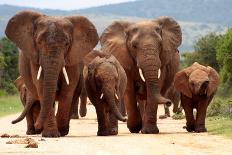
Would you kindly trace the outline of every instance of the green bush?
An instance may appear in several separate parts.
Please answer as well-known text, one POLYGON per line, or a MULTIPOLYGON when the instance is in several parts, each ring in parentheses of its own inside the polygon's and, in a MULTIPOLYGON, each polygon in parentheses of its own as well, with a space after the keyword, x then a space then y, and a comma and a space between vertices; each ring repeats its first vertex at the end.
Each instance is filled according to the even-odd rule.
POLYGON ((222 99, 218 97, 214 98, 216 99, 213 99, 208 108, 207 112, 207 116, 211 117, 212 116, 220 116, 231 117, 232 119, 232 99, 230 98, 226 99, 222 99))

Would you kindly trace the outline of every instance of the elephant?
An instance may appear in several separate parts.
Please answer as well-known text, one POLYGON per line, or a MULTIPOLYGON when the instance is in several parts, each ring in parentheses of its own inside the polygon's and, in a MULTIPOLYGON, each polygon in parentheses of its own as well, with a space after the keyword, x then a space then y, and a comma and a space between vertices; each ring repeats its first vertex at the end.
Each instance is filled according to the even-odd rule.
MULTIPOLYGON (((27 127, 27 129, 26 134, 29 135, 40 134, 41 132, 41 130, 36 130, 34 124, 36 121, 39 115, 40 109, 40 104, 39 100, 36 100, 32 99, 32 94, 31 96, 27 89, 24 82, 22 77, 21 76, 17 78, 14 83, 16 87, 20 93, 20 98, 22 103, 25 108, 29 107, 29 109, 30 109, 26 115, 27 127), (35 102, 30 102, 33 101, 35 102)), ((11 123, 13 123, 17 122, 17 120, 16 120, 11 123)), ((25 115, 24 113, 23 115, 25 115)))
POLYGON ((33 98, 40 101, 41 109, 37 120, 35 124, 35 129, 43 129, 42 134, 43 137, 58 137, 67 135, 69 131, 69 125, 71 114, 70 110, 72 109, 74 93, 80 82, 80 79, 83 57, 90 52, 97 45, 99 38, 95 27, 86 17, 80 16, 73 16, 61 17, 49 16, 39 13, 31 11, 20 11, 10 19, 6 27, 5 34, 20 49, 19 58, 19 73, 23 78, 26 86, 33 98), (53 108, 55 101, 58 101, 58 110, 55 116, 54 108, 53 108))
POLYGON ((158 104, 163 104, 170 105, 171 101, 163 97, 172 83, 179 64, 179 57, 178 48, 182 41, 182 33, 179 25, 172 17, 160 17, 154 20, 149 20, 136 22, 120 21, 115 21, 104 30, 100 38, 100 43, 103 50, 114 55, 123 67, 127 75, 128 82, 124 98, 124 102, 126 107, 126 111, 128 115, 127 126, 132 133, 137 133, 141 131, 144 134, 156 134, 160 132, 157 126, 157 114, 158 104), (137 103, 139 103, 139 108, 137 104, 137 103))
POLYGON ((79 119, 79 113, 81 117, 85 117, 87 113, 87 106, 86 108, 87 102, 87 93, 85 89, 85 87, 83 75, 86 74, 87 70, 86 66, 84 66, 82 74, 81 85, 81 90, 80 97, 78 97, 74 103, 72 110, 72 114, 71 118, 74 119, 79 119), (80 103, 80 110, 79 107, 79 101, 80 103), (79 108, 79 112, 78 114, 78 110, 79 108))
MULTIPOLYGON (((176 113, 177 114, 182 112, 182 107, 180 105, 180 95, 179 91, 176 90, 174 86, 174 84, 172 84, 170 88, 169 88, 164 96, 169 99, 170 99, 173 105, 173 113, 176 113)), ((164 104, 164 108, 165 114, 158 117, 161 119, 163 119, 171 116, 170 113, 169 107, 165 105, 164 104)))
POLYGON ((97 115, 98 125, 98 129, 97 136, 118 135, 118 120, 125 122, 126 118, 122 116, 119 109, 120 105, 123 101, 123 98, 126 87, 127 81, 126 73, 120 64, 114 56, 106 54, 106 56, 98 56, 93 59, 87 66, 88 70, 85 80, 86 90, 89 98, 92 103, 95 107, 97 115))
POLYGON ((189 132, 206 132, 207 130, 205 126, 205 120, 206 116, 207 108, 215 94, 218 86, 219 84, 219 76, 215 69, 214 69, 209 66, 206 67, 196 62, 191 65, 191 66, 184 69, 180 71, 175 75, 174 84, 175 88, 181 93, 181 104, 184 110, 186 117, 186 130, 189 132), (193 113, 193 109, 196 109, 197 112, 195 120, 193 113))

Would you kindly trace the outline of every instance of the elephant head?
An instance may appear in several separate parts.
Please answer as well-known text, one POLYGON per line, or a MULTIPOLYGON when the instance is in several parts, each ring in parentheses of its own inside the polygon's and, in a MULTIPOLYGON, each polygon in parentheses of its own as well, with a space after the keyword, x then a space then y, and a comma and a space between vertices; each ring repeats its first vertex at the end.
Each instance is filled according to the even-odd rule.
POLYGON ((193 95, 207 96, 210 96, 216 91, 217 87, 219 84, 219 76, 217 72, 212 68, 208 66, 208 67, 203 66, 196 62, 195 63, 183 70, 178 72, 175 77, 174 82, 176 89, 186 96, 192 99, 193 95))
POLYGON ((98 41, 98 36, 96 30, 94 26, 89 20, 84 17, 80 16, 60 17, 53 17, 30 11, 21 11, 11 18, 8 23, 5 32, 7 37, 16 44, 23 54, 30 62, 38 71, 37 75, 32 75, 33 79, 41 80, 43 84, 42 83, 43 94, 40 100, 42 103, 40 115, 38 123, 44 124, 47 114, 52 107, 55 99, 55 95, 57 88, 57 83, 59 75, 63 72, 63 75, 68 85, 73 83, 69 79, 65 68, 78 64, 85 55, 93 49, 96 45, 98 41))
POLYGON ((161 17, 155 20, 151 20, 134 23, 130 22, 119 21, 115 22, 108 27, 103 33, 100 39, 101 44, 104 51, 122 51, 113 54, 116 56, 121 58, 119 60, 125 70, 131 70, 133 65, 138 69, 141 75, 144 75, 141 78, 145 80, 147 89, 147 99, 148 103, 153 104, 154 101, 159 104, 160 103, 167 103, 171 100, 166 99, 160 95, 159 80, 160 76, 162 76, 162 71, 165 65, 170 62, 179 45, 181 44, 182 40, 182 36, 181 29, 179 25, 176 21, 169 17, 161 17))

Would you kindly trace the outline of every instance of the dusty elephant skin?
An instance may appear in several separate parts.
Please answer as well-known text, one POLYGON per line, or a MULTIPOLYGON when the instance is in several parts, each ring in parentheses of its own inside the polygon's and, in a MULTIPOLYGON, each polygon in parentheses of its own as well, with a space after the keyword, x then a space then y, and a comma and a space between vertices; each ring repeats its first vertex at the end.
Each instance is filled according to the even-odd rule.
POLYGON ((67 135, 69 131, 70 111, 72 104, 74 91, 78 85, 81 73, 81 68, 82 58, 95 47, 99 39, 95 27, 87 18, 80 16, 58 17, 47 16, 42 14, 30 11, 21 11, 11 18, 7 24, 5 32, 7 37, 16 44, 20 50, 19 59, 19 69, 20 75, 24 80, 26 86, 33 99, 40 101, 41 107, 40 113, 35 124, 35 129, 43 129, 42 136, 47 137, 55 137, 67 135), (57 115, 55 115, 53 106, 56 99, 59 102, 57 115))
POLYGON ((106 28, 100 38, 100 42, 103 50, 110 53, 115 56, 123 67, 127 75, 128 81, 124 99, 125 104, 128 117, 127 126, 132 133, 138 133, 141 129, 142 133, 149 134, 159 133, 159 130, 157 126, 157 112, 158 104, 165 104, 170 105, 171 101, 163 97, 172 83, 179 64, 179 57, 178 48, 182 41, 182 35, 180 26, 176 21, 169 17, 160 17, 159 19, 143 21, 135 23, 123 21, 116 21, 106 28), (140 110, 138 107, 137 103, 139 103, 140 110))
POLYGON ((207 108, 213 97, 216 91, 219 84, 219 76, 217 72, 212 68, 208 66, 208 67, 203 66, 196 62, 189 67, 188 67, 177 73, 174 80, 174 84, 177 90, 181 92, 181 105, 183 106, 186 116, 187 123, 186 124, 186 128, 188 132, 193 132, 191 131, 200 132, 206 132, 207 130, 205 126, 205 121, 207 108), (196 121, 193 114, 193 111, 194 107, 197 110, 196 121))
MULTIPOLYGON (((26 133, 27 135, 40 134, 41 132, 41 130, 36 130, 34 124, 35 124, 37 119, 39 115, 40 109, 40 104, 39 100, 33 99, 32 96, 27 89, 23 79, 21 76, 17 78, 14 83, 16 87, 20 93, 20 98, 22 103, 26 110, 23 112, 27 112, 26 114, 27 125, 27 129, 26 133)), ((12 121, 13 124, 19 121, 20 118, 24 118, 22 116, 26 115, 25 114, 26 113, 22 113, 16 120, 12 121)))
MULTIPOLYGON (((87 113, 87 93, 85 88, 85 84, 83 76, 83 74, 87 74, 85 73, 87 70, 86 66, 83 67, 83 72, 81 73, 80 86, 82 88, 78 88, 81 90, 80 95, 77 95, 77 97, 74 97, 72 112, 71 118, 74 119, 79 119, 79 113, 81 117, 85 117, 87 113), (80 104, 80 110, 79 107, 79 102, 80 104), (79 108, 79 112, 78 110, 79 108)), ((77 94, 79 93, 74 93, 77 94)))
POLYGON ((85 78, 86 90, 89 98, 92 103, 95 107, 97 115, 98 125, 98 129, 97 136, 118 135, 118 120, 125 122, 127 120, 121 114, 119 108, 123 101, 123 98, 126 87, 127 81, 126 73, 114 56, 110 55, 103 57, 98 56, 91 61, 87 66, 88 68, 88 72, 85 78))

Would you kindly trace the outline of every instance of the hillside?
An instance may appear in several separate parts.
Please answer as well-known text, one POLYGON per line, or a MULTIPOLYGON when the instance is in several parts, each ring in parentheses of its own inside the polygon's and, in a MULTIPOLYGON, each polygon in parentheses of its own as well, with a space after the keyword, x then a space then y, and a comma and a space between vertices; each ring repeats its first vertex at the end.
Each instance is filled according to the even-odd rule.
POLYGON ((160 16, 171 16, 181 21, 195 22, 206 23, 215 23, 225 25, 232 25, 231 15, 232 11, 231 7, 232 5, 232 0, 139 0, 137 1, 124 3, 108 5, 81 10, 77 11, 83 13, 101 14, 108 15, 108 14, 128 16, 135 16, 145 18, 152 18, 160 16))
MULTIPOLYGON (((65 11, 59 10, 41 9, 22 7, 13 6, 7 5, 0 5, 0 37, 4 37, 4 33, 5 27, 10 17, 11 17, 17 12, 23 10, 28 10, 28 9, 44 13, 50 15, 57 15, 61 16, 66 15, 72 15, 79 14, 83 15, 87 17, 94 23, 97 28, 99 35, 100 35, 107 25, 109 25, 112 21, 117 20, 127 20, 134 21, 143 20, 146 18, 138 17, 134 17, 127 15, 129 14, 123 15, 119 15, 100 13, 94 13, 94 12, 81 10, 82 11, 65 11)), ((203 22, 202 23, 189 21, 188 22, 179 20, 183 33, 183 41, 182 45, 180 49, 182 51, 188 51, 192 50, 192 46, 194 41, 201 35, 203 35, 209 32, 215 31, 218 32, 222 32, 224 31, 226 27, 221 25, 222 24, 210 24, 203 22)), ((124 4, 116 4, 119 5, 128 4, 126 3, 122 3, 124 4)), ((113 6, 114 5, 109 5, 109 7, 113 6)), ((130 2, 133 3, 138 3, 136 2, 130 2)), ((108 6, 103 6, 106 7, 108 6)))

